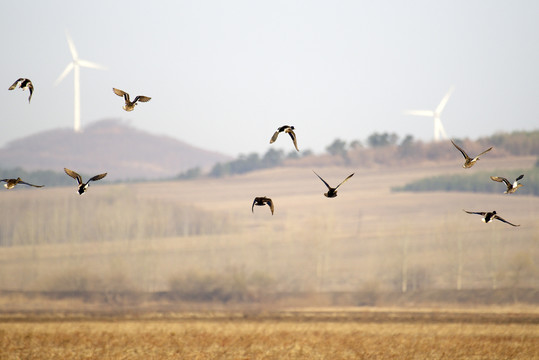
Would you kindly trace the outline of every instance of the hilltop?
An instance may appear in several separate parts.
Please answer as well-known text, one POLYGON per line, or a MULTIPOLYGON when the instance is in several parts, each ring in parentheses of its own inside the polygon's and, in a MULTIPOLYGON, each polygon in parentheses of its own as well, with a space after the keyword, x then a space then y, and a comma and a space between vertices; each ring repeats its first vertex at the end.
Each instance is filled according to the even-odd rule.
POLYGON ((144 179, 157 179, 173 176, 192 167, 208 168, 221 161, 228 161, 230 157, 219 153, 197 148, 186 143, 168 136, 156 135, 137 129, 121 121, 108 119, 92 123, 80 133, 74 133, 71 128, 56 129, 42 132, 10 142, 0 151, 0 167, 5 168, 19 167, 29 171, 42 170, 53 170, 59 172, 65 167, 72 168, 87 174, 99 173, 105 171, 109 173, 107 180, 144 179))

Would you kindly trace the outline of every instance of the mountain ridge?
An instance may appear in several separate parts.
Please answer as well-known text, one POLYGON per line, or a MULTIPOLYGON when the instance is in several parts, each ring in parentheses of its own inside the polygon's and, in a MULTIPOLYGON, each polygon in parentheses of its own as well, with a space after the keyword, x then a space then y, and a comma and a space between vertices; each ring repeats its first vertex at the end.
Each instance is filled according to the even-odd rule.
POLYGON ((106 119, 91 123, 80 133, 75 133, 72 129, 64 128, 48 130, 11 141, 0 150, 0 168, 20 167, 30 171, 37 170, 61 170, 65 167, 85 173, 94 173, 109 172, 107 179, 112 180, 143 179, 156 179, 174 176, 181 172, 194 167, 208 168, 218 162, 230 160, 230 156, 198 148, 180 140, 164 135, 156 135, 138 129, 118 119, 106 119))

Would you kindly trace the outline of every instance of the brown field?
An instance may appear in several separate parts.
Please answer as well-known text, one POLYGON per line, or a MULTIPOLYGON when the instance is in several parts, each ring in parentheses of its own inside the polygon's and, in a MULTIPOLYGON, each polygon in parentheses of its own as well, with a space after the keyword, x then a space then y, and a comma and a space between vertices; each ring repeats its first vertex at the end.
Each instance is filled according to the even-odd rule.
MULTIPOLYGON (((248 294, 258 302, 263 294, 306 292, 310 293, 359 292, 371 294, 367 305, 380 305, 377 294, 389 291, 507 289, 512 295, 509 305, 523 301, 517 289, 539 289, 539 199, 533 196, 494 194, 453 193, 392 193, 389 188, 426 176, 487 170, 533 167, 536 157, 484 159, 473 169, 463 170, 459 159, 449 162, 396 167, 361 169, 338 167, 315 168, 331 184, 336 184, 353 171, 357 174, 339 189, 339 196, 334 199, 324 198, 325 187, 309 168, 284 167, 220 179, 202 179, 194 181, 124 184, 93 184, 86 195, 78 196, 73 187, 0 191, 0 201, 7 210, 0 219, 0 238, 11 245, 0 247, 0 291, 131 292, 153 293, 170 290, 173 281, 186 274, 237 274, 252 279, 258 287, 248 294), (496 210, 508 220, 523 225, 517 229, 499 222, 486 225, 476 216, 466 214, 461 210, 496 210), (265 195, 275 200, 275 216, 271 215, 268 207, 257 207, 251 212, 252 198, 265 195)), ((0 297, 0 312, 23 310, 35 311, 46 310, 92 309, 93 303, 63 300, 51 305, 41 298, 26 302, 0 297)), ((120 308, 141 306, 145 303, 112 300, 109 305, 120 308)), ((347 304, 335 301, 334 305, 360 305, 353 297, 347 304)))
POLYGON ((101 318, 52 316, 34 317, 27 316, 4 318, 0 323, 0 358, 5 360, 18 359, 274 359, 511 359, 539 359, 539 315, 534 313, 466 312, 437 312, 361 311, 357 312, 319 312, 246 315, 238 314, 157 314, 127 318, 101 318))
MULTIPOLYGON (((221 179, 133 184, 94 184, 82 198, 71 188, 0 190, 0 200, 6 210, 0 220, 0 347, 0 359, 530 359, 539 358, 539 319, 537 303, 539 284, 539 198, 519 195, 455 193, 392 193, 389 188, 423 177, 464 171, 459 161, 394 168, 359 169, 332 167, 314 169, 331 184, 336 184, 353 171, 357 174, 339 189, 339 197, 327 200, 323 195, 326 189, 309 168, 280 168, 221 179), (207 302, 170 297, 179 288, 198 286, 213 276, 242 295, 226 301, 216 297, 207 302), (462 209, 496 211, 522 227, 514 228, 500 222, 484 225, 478 216, 463 214, 462 209), (275 201, 275 216, 265 207, 250 208, 254 197, 267 195, 275 201)), ((486 170, 532 167, 536 157, 486 159, 476 166, 486 170)))

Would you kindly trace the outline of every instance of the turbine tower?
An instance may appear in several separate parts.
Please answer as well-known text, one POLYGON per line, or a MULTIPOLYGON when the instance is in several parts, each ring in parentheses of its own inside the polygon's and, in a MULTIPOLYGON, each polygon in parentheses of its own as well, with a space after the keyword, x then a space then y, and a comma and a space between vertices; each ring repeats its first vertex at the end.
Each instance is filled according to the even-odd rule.
POLYGON ((454 86, 451 86, 449 90, 435 109, 434 111, 428 110, 408 110, 404 112, 404 114, 411 115, 423 116, 432 117, 434 120, 434 140, 437 141, 444 139, 448 139, 448 137, 441 121, 441 114, 455 88, 454 86))
POLYGON ((63 72, 56 80, 54 84, 55 86, 59 84, 68 74, 72 69, 74 74, 74 132, 81 132, 80 109, 80 67, 94 68, 95 69, 105 70, 106 68, 98 64, 85 60, 79 59, 77 51, 71 38, 66 29, 66 36, 69 47, 72 57, 72 61, 66 67, 63 72))

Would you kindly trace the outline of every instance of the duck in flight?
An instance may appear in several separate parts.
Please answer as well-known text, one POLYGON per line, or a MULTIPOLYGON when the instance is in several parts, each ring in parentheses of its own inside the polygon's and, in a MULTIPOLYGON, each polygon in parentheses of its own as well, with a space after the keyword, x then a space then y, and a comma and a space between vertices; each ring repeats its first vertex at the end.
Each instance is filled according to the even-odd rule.
POLYGON ((38 187, 39 188, 43 187, 43 185, 35 185, 22 181, 20 177, 16 178, 18 179, 4 179, 0 180, 0 182, 5 182, 4 187, 8 189, 10 189, 14 188, 17 184, 22 184, 34 187, 38 187))
POLYGON ((294 126, 291 126, 285 125, 280 127, 279 127, 270 140, 270 144, 271 144, 277 140, 279 133, 284 132, 289 134, 297 151, 299 151, 297 144, 296 136, 293 130, 294 130, 294 126))
POLYGON ((269 198, 264 196, 265 197, 255 197, 255 198, 252 205, 252 211, 254 214, 254 206, 263 206, 267 204, 270 208, 270 209, 273 216, 274 210, 274 205, 272 199, 269 198))
POLYGON ((477 212, 462 210, 469 214, 474 214, 479 215, 483 217, 482 220, 484 223, 488 223, 495 219, 503 222, 515 227, 519 226, 521 225, 516 225, 507 221, 498 215, 497 215, 496 211, 488 212, 477 212))
POLYGON ((66 168, 64 168, 65 173, 78 181, 78 190, 79 195, 81 195, 86 191, 89 186, 89 182, 92 181, 96 181, 104 178, 107 174, 107 173, 100 174, 92 177, 85 184, 82 180, 81 176, 77 173, 76 172, 66 168))
POLYGON ((338 185, 334 188, 333 188, 319 175, 313 170, 313 171, 323 183, 327 186, 328 190, 328 192, 324 193, 325 196, 329 198, 333 198, 337 196, 337 189, 345 182, 355 174, 353 173, 350 175, 338 185))
POLYGON ((32 82, 29 79, 25 78, 20 78, 14 82, 9 88, 8 90, 13 90, 17 88, 18 87, 20 87, 23 91, 27 89, 29 90, 29 96, 28 100, 30 104, 34 89, 32 82))
POLYGON ((478 159, 479 161, 479 157, 489 151, 492 150, 492 147, 484 151, 475 157, 474 158, 470 158, 464 150, 457 145, 451 139, 452 144, 461 152, 465 159, 465 163, 463 164, 463 168, 470 168, 475 164, 478 159))
POLYGON ((143 102, 147 102, 152 99, 151 98, 146 96, 139 95, 135 97, 134 101, 130 101, 130 95, 126 92, 122 90, 114 88, 113 87, 113 91, 116 95, 124 97, 125 104, 122 108, 126 111, 133 111, 138 101, 143 102))
POLYGON ((523 184, 517 182, 520 180, 525 176, 523 174, 519 175, 514 182, 515 183, 510 183, 507 178, 501 177, 491 176, 490 178, 494 181, 500 182, 504 182, 507 187, 507 190, 503 193, 507 194, 510 194, 515 192, 519 188, 523 186, 523 184))

